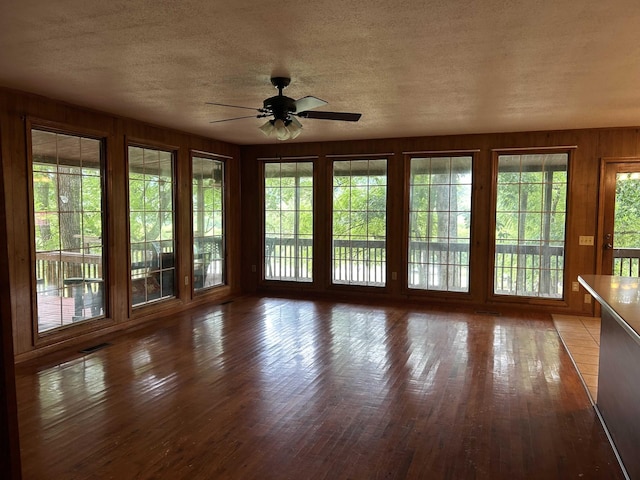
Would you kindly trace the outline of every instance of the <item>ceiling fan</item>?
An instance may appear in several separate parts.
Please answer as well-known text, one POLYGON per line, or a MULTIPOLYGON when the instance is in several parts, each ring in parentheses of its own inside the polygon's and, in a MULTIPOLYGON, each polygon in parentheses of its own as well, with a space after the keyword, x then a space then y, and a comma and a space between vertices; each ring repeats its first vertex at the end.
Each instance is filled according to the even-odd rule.
POLYGON ((287 77, 272 77, 271 82, 278 91, 278 95, 265 99, 262 108, 255 108, 211 102, 206 102, 206 104, 251 110, 258 112, 257 114, 213 121, 210 123, 217 123, 247 118, 262 118, 274 116, 259 128, 266 136, 274 136, 279 140, 294 139, 302 132, 302 125, 296 117, 302 118, 345 121, 357 122, 361 117, 360 113, 316 111, 311 110, 328 104, 323 100, 312 96, 308 96, 295 100, 286 96, 281 92, 290 84, 291 79, 287 77))

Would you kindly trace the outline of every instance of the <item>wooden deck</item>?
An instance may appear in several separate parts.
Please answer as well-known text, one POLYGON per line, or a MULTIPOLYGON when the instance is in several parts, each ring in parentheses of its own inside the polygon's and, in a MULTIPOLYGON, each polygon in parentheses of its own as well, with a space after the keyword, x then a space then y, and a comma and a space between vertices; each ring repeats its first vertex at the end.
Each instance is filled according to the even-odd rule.
POLYGON ((40 295, 38 298, 38 332, 44 332, 53 329, 72 324, 75 312, 74 305, 74 299, 69 297, 62 297, 54 295, 40 295))
POLYGON ((152 327, 110 339, 111 345, 86 356, 76 353, 40 359, 37 364, 22 365, 17 368, 18 402, 24 479, 363 479, 623 479, 620 469, 577 373, 548 316, 507 317, 330 302, 249 297, 158 322, 152 327))

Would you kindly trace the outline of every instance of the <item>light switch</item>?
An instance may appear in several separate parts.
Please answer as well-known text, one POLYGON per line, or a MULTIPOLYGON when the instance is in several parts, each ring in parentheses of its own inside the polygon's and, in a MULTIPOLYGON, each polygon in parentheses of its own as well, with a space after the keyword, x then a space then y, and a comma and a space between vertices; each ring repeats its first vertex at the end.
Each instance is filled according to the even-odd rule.
POLYGON ((580 236, 579 239, 579 245, 584 246, 593 246, 594 244, 594 236, 580 236))

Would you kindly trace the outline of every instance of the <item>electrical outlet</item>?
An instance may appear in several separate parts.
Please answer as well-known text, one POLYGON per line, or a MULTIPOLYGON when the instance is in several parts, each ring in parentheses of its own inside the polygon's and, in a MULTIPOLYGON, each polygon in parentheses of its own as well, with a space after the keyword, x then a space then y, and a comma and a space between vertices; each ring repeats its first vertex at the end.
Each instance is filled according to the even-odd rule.
POLYGON ((184 285, 187 286, 189 285, 189 279, 188 275, 185 275, 184 280, 184 285))
POLYGON ((572 291, 574 292, 578 292, 579 290, 579 282, 575 281, 573 282, 572 283, 572 291))
POLYGON ((256 273, 257 271, 257 266, 255 265, 251 265, 251 269, 252 273, 256 273))
POLYGON ((585 294, 584 297, 584 303, 586 304, 590 304, 591 302, 591 295, 589 294, 585 294))
POLYGON ((594 246, 594 236, 579 236, 579 245, 584 246, 594 246))
POLYGON ((392 272, 391 275, 392 280, 395 280, 393 281, 397 280, 397 272, 392 272))

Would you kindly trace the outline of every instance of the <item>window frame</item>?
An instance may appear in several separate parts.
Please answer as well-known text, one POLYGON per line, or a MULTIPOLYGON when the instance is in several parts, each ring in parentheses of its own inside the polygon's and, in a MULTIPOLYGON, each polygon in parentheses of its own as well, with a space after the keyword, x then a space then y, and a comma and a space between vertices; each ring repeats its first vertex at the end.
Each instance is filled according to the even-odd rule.
POLYGON ((35 117, 29 116, 25 118, 26 155, 25 160, 26 164, 28 205, 29 210, 28 223, 30 273, 31 331, 34 347, 41 347, 80 335, 84 333, 96 330, 113 323, 112 314, 112 299, 110 290, 111 276, 109 246, 112 233, 112 223, 109 212, 110 198, 108 145, 110 140, 108 132, 89 128, 85 128, 35 117), (101 202, 102 220, 102 314, 80 322, 60 326, 43 332, 39 332, 37 300, 37 283, 35 275, 36 264, 35 201, 33 183, 33 160, 32 133, 33 129, 56 134, 81 137, 100 141, 100 182, 102 194, 101 202))
MULTIPOLYGON (((402 265, 405 270, 402 279, 404 292, 412 296, 424 296, 468 298, 473 294, 474 251, 475 223, 475 189, 477 181, 475 173, 478 150, 453 150, 445 151, 405 152, 405 169, 406 173, 404 185, 406 194, 403 213, 404 225, 406 233, 403 237, 404 245, 402 260, 402 265), (442 290, 427 288, 419 288, 409 285, 411 230, 411 214, 412 172, 411 168, 413 159, 455 158, 470 158, 470 169, 471 181, 469 185, 470 192, 469 201, 469 233, 468 262, 466 266, 468 271, 467 281, 468 287, 467 291, 446 289, 442 290)), ((450 183, 446 185, 454 185, 450 183)))
POLYGON ((328 226, 327 233, 328 241, 326 255, 328 289, 348 289, 356 291, 360 290, 364 292, 374 289, 387 292, 392 288, 392 284, 395 280, 390 273, 389 252, 389 239, 390 217, 389 210, 391 185, 390 180, 392 169, 392 154, 359 154, 357 155, 327 155, 328 162, 326 167, 327 183, 327 216, 326 221, 328 226), (342 161, 381 161, 385 161, 385 234, 384 239, 385 243, 384 250, 385 259, 384 264, 381 268, 384 276, 384 283, 380 285, 370 285, 362 283, 336 283, 334 277, 334 255, 333 251, 334 231, 334 179, 335 163, 342 161))
POLYGON ((161 308, 168 303, 179 302, 182 286, 180 271, 180 242, 178 229, 180 210, 178 206, 178 189, 179 183, 177 162, 180 157, 180 151, 179 147, 146 140, 141 140, 133 138, 125 138, 124 146, 125 154, 126 209, 127 216, 126 221, 127 269, 127 297, 129 317, 135 316, 136 312, 152 310, 156 308, 161 308), (131 233, 130 224, 131 220, 130 185, 130 158, 129 151, 130 147, 162 151, 171 154, 172 162, 172 221, 173 227, 172 237, 174 254, 173 263, 174 276, 173 295, 159 298, 133 305, 133 298, 131 270, 131 233))
POLYGON ((191 149, 189 153, 190 203, 190 231, 189 236, 191 245, 189 259, 190 257, 190 285, 192 298, 208 294, 219 289, 229 285, 227 240, 228 234, 228 224, 227 219, 229 203, 228 185, 229 175, 229 161, 233 158, 200 150, 195 150, 191 149), (206 287, 196 289, 195 286, 194 232, 193 228, 194 224, 193 185, 193 161, 194 157, 208 159, 222 162, 223 167, 222 178, 222 241, 221 245, 222 251, 222 283, 206 287))
POLYGON ((572 171, 575 162, 573 160, 576 146, 551 146, 549 147, 534 147, 502 148, 492 149, 491 212, 491 217, 489 235, 489 247, 488 251, 489 259, 487 274, 487 299, 495 303, 529 304, 555 306, 567 306, 568 290, 567 291, 568 281, 567 258, 569 254, 570 246, 568 239, 569 229, 569 221, 571 217, 571 189, 572 171), (496 245, 497 205, 499 165, 499 157, 505 155, 535 155, 538 154, 567 154, 566 183, 565 197, 566 201, 564 224, 564 245, 562 275, 563 287, 562 296, 557 298, 541 296, 495 294, 496 245))
POLYGON ((318 184, 318 156, 304 156, 297 157, 259 158, 260 192, 260 214, 261 218, 260 227, 261 234, 259 248, 261 249, 259 257, 260 259, 260 282, 262 285, 290 287, 294 286, 301 289, 309 288, 317 283, 318 261, 317 263, 318 248, 318 237, 317 233, 318 217, 318 204, 317 200, 318 184), (311 164, 312 172, 312 212, 313 216, 312 225, 312 236, 311 240, 312 246, 311 271, 311 281, 302 281, 287 279, 267 278, 265 269, 266 265, 266 201, 265 195, 266 183, 266 164, 282 164, 284 163, 306 163, 311 164))

